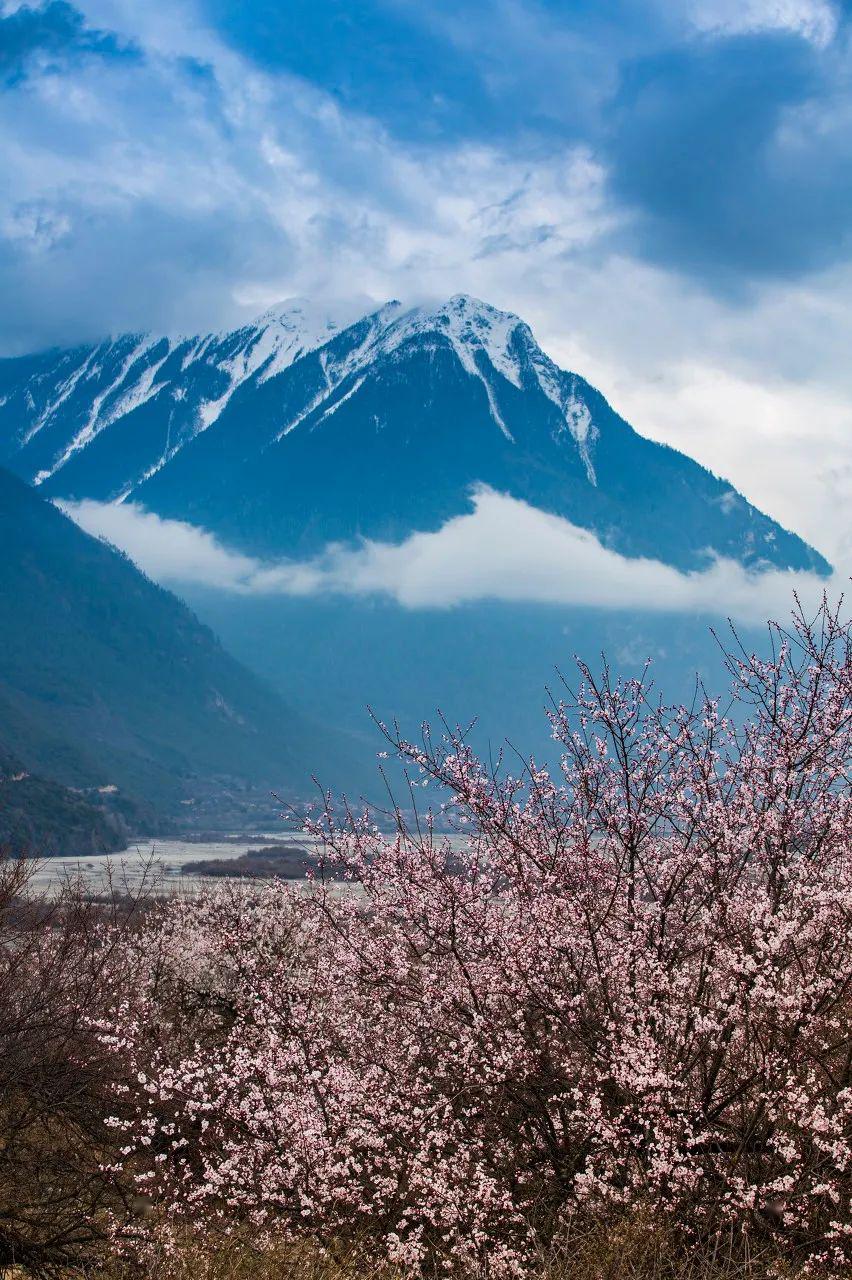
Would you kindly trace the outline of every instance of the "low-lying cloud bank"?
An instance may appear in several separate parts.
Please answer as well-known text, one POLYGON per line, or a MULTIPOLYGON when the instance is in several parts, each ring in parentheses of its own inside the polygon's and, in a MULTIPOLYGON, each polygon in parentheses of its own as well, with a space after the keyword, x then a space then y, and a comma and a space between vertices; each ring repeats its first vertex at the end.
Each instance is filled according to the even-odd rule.
POLYGON ((617 610, 702 613, 754 622, 788 614, 794 590, 807 602, 817 602, 825 589, 837 595, 845 584, 838 578, 826 580, 807 573, 772 571, 750 574, 734 561, 717 558, 706 570, 684 573, 653 559, 628 558, 604 547, 592 533, 506 496, 483 489, 474 495, 474 511, 450 520, 438 532, 414 534, 399 545, 366 541, 356 547, 332 546, 313 560, 265 562, 224 547, 211 533, 186 523, 163 519, 135 504, 114 505, 88 501, 60 505, 83 529, 120 547, 151 578, 166 585, 197 584, 245 594, 388 596, 407 608, 440 608, 482 600, 585 606, 617 610))

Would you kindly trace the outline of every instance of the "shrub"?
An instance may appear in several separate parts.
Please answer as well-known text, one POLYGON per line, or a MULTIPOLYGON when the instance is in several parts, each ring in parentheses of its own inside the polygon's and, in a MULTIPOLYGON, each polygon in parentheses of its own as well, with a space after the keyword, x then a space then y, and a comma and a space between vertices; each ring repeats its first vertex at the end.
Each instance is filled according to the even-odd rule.
POLYGON ((812 623, 798 612, 789 633, 773 625, 771 658, 730 654, 734 706, 700 696, 690 708, 659 706, 648 677, 623 683, 580 667, 582 683, 551 711, 562 763, 555 774, 531 762, 515 775, 482 766, 459 733, 413 744, 388 735, 418 784, 443 788, 442 806, 383 835, 369 814, 336 814, 330 804, 307 826, 324 844, 324 863, 310 893, 276 884, 219 892, 173 905, 143 937, 151 976, 138 1004, 122 1008, 120 1038, 129 1044, 147 1100, 124 1128, 125 1155, 174 1227, 201 1219, 252 1234, 259 1247, 309 1237, 414 1271, 481 1271, 496 1277, 526 1273, 593 1222, 649 1214, 681 1247, 738 1254, 769 1240, 779 1255, 826 1274, 852 1263, 852 860, 849 768, 852 763, 852 639, 849 625, 826 605, 812 623))
POLYGON ((130 960, 137 951, 124 945, 133 924, 129 904, 100 905, 87 901, 71 883, 51 899, 28 894, 32 864, 0 856, 0 1272, 15 1265, 34 1275, 50 1275, 84 1263, 104 1235, 107 1214, 125 1204, 125 1187, 102 1166, 115 1134, 105 1120, 117 1111, 116 1090, 123 1082, 122 1059, 94 1028, 90 1020, 113 1005, 121 991, 134 981, 130 960))

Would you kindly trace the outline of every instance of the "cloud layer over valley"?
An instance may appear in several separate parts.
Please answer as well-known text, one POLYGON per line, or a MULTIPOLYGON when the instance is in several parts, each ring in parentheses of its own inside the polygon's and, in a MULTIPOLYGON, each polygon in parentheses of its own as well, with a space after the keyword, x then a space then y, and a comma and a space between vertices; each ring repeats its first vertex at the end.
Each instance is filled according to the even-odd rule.
POLYGON ((444 608, 480 600, 569 605, 607 609, 728 616, 745 623, 760 623, 769 616, 787 617, 795 590, 807 605, 817 603, 825 589, 831 597, 844 589, 839 576, 827 581, 812 574, 784 572, 748 573, 735 562, 713 558, 702 572, 682 573, 656 560, 626 558, 607 548, 591 533, 507 496, 480 489, 475 495, 472 513, 452 519, 435 533, 416 533, 398 545, 367 541, 356 547, 330 546, 322 556, 306 561, 264 562, 222 546, 210 533, 186 523, 163 519, 135 504, 63 503, 63 508, 83 529, 120 547, 154 580, 173 587, 191 583, 246 594, 385 596, 410 609, 444 608))

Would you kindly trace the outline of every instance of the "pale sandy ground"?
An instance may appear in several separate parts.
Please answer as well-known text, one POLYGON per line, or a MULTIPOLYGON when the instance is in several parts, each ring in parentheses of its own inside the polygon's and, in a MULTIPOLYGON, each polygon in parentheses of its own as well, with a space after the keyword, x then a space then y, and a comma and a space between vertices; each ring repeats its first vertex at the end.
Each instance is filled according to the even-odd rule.
MULTIPOLYGON (((80 879, 88 892, 98 893, 107 889, 111 878, 114 886, 136 892, 146 879, 159 894, 197 888, 204 883, 212 883, 214 879, 181 874, 181 867, 186 863, 202 860, 235 858, 250 849, 258 849, 283 840, 279 831, 234 842, 191 842, 163 839, 142 840, 135 842, 123 853, 45 859, 39 864, 31 883, 34 890, 47 890, 57 887, 65 878, 80 879)), ((292 842, 308 847, 309 842, 300 836, 291 838, 292 842)))

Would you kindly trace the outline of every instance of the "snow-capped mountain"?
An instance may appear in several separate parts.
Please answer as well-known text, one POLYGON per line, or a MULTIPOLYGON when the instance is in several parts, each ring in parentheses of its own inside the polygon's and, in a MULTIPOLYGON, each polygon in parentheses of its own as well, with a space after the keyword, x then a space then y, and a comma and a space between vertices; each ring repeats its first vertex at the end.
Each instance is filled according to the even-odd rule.
POLYGON ((48 353, 31 361, 3 362, 13 379, 0 405, 6 419, 26 423, 16 434, 22 457, 44 462, 29 479, 40 486, 66 467, 106 429, 136 413, 153 400, 160 412, 167 409, 165 441, 150 440, 152 461, 140 475, 129 459, 127 492, 169 461, 194 435, 216 422, 235 390, 248 380, 261 382, 280 373, 311 350, 328 342, 339 326, 300 300, 266 311, 250 325, 229 333, 172 338, 150 335, 127 335, 94 346, 48 353), (14 379, 16 366, 23 369, 23 380, 14 379))
POLYGON ((263 555, 302 555, 362 537, 395 541, 469 510, 471 489, 483 484, 594 531, 605 544, 624 554, 650 556, 681 568, 701 568, 715 552, 749 565, 829 571, 823 557, 749 504, 738 492, 684 455, 639 436, 582 377, 559 369, 542 351, 524 321, 467 296, 456 296, 441 306, 409 309, 394 301, 349 326, 338 326, 306 303, 283 304, 234 332, 177 338, 129 335, 95 345, 0 361, 0 458, 51 497, 137 502, 163 516, 187 520, 218 533, 227 543, 263 555))

